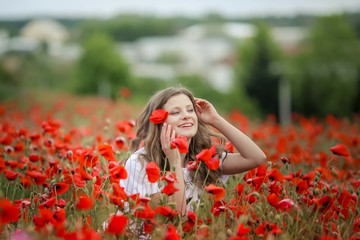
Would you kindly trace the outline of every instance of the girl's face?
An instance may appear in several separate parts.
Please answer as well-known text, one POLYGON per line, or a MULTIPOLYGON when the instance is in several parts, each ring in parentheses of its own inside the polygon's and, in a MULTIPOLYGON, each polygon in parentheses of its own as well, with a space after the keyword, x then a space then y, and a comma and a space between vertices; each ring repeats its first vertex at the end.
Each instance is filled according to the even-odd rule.
POLYGON ((169 113, 167 118, 165 122, 166 123, 171 125, 172 129, 176 131, 176 135, 180 135, 188 138, 188 142, 197 132, 198 128, 198 119, 193 105, 189 97, 183 94, 172 96, 162 108, 169 113))

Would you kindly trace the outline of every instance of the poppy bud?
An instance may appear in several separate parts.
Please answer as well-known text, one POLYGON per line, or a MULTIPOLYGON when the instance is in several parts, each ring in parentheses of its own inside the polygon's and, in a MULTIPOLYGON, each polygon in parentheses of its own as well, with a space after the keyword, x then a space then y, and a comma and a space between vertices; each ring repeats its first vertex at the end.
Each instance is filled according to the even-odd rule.
POLYGON ((319 195, 319 191, 320 192, 318 188, 317 187, 314 191, 315 196, 316 195, 319 195))
POLYGON ((336 171, 333 167, 330 167, 330 169, 332 173, 336 178, 338 175, 336 171))
POLYGON ((97 177, 95 175, 92 180, 92 183, 95 184, 97 180, 97 177))
POLYGON ((231 219, 233 219, 234 214, 233 213, 231 209, 227 209, 229 210, 227 211, 230 218, 231 219))
POLYGON ((315 183, 316 183, 321 179, 317 176, 316 175, 314 179, 315 183))
POLYGON ((316 182, 314 183, 314 187, 318 188, 316 187, 318 187, 318 183, 316 182))
POLYGON ((111 119, 107 118, 105 121, 105 122, 108 126, 111 122, 111 119))
POLYGON ((113 188, 111 188, 107 191, 111 194, 113 194, 113 188))
POLYGON ((119 158, 121 154, 117 149, 115 152, 116 158, 119 158))
POLYGON ((28 165, 26 164, 24 164, 23 169, 25 172, 28 168, 28 165))
POLYGON ((49 193, 49 189, 48 188, 44 188, 44 192, 47 196, 49 193))
POLYGON ((143 211, 144 209, 144 207, 142 206, 138 206, 136 209, 136 211, 143 211))
POLYGON ((281 220, 281 216, 278 214, 275 215, 275 220, 280 222, 281 220))
POLYGON ((196 209, 197 205, 196 201, 191 201, 191 207, 194 209, 196 209))
POLYGON ((60 182, 63 182, 64 180, 64 175, 61 175, 60 180, 60 182))
POLYGON ((322 192, 325 194, 327 192, 327 188, 325 186, 322 188, 322 192))
POLYGON ((269 169, 271 169, 272 165, 272 162, 268 161, 267 164, 269 169))
POLYGON ((72 150, 70 150, 66 153, 70 156, 73 156, 73 154, 72 150))
POLYGON ((89 174, 90 173, 92 172, 92 168, 91 167, 87 167, 86 170, 89 174))
POLYGON ((256 196, 258 199, 260 196, 260 194, 259 193, 255 191, 256 192, 252 192, 252 195, 256 196))
POLYGON ((131 209, 135 206, 136 202, 130 197, 128 197, 128 201, 130 209, 131 209))
POLYGON ((176 206, 176 202, 171 202, 167 204, 169 205, 167 206, 174 208, 175 210, 176 206))

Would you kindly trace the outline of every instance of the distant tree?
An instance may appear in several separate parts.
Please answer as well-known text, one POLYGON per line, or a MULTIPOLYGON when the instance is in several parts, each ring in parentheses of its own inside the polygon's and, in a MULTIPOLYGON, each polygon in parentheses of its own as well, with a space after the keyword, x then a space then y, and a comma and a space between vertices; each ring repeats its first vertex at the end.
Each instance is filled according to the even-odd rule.
POLYGON ((278 72, 273 71, 272 65, 280 60, 280 51, 278 46, 274 42, 270 34, 269 28, 264 23, 258 22, 256 25, 256 31, 255 36, 239 47, 238 54, 238 62, 236 66, 236 77, 235 81, 236 87, 236 91, 243 91, 244 88, 246 92, 259 108, 263 114, 274 114, 278 115, 278 87, 280 76, 278 72))
POLYGON ((86 40, 83 46, 83 53, 80 58, 78 64, 78 72, 76 90, 78 93, 91 94, 98 94, 107 97, 117 98, 120 86, 129 86, 129 69, 127 64, 117 51, 113 40, 107 35, 98 33, 93 35, 86 40))
POLYGON ((339 116, 347 116, 351 114, 356 96, 360 89, 357 89, 357 81, 359 81, 359 66, 360 46, 354 30, 344 16, 327 16, 325 17, 319 17, 313 26, 310 31, 308 40, 304 46, 304 50, 295 61, 295 72, 292 83, 294 108, 293 109, 306 115, 313 115, 324 116, 327 114, 333 114, 339 116))

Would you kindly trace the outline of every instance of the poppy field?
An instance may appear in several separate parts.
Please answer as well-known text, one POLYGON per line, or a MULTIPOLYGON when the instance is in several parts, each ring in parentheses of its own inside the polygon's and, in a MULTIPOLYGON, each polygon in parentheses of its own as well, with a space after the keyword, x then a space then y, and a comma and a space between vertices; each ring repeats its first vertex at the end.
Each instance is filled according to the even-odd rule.
MULTIPOLYGON (((2 102, 0 106, 0 233, 2 239, 198 239, 338 239, 351 240, 360 239, 360 209, 359 205, 360 189, 360 138, 359 134, 360 116, 355 114, 351 119, 337 119, 329 114, 325 119, 307 118, 296 114, 292 114, 292 125, 282 128, 271 115, 262 121, 252 121, 238 111, 234 111, 225 117, 234 125, 254 140, 267 155, 268 162, 254 170, 231 176, 223 186, 212 185, 204 186, 200 203, 192 203, 192 208, 184 217, 175 211, 174 204, 167 198, 177 189, 172 186, 177 177, 170 172, 165 173, 152 164, 147 166, 148 181, 167 183, 162 198, 156 206, 151 198, 127 195, 119 184, 120 179, 128 178, 123 162, 129 155, 129 142, 136 134, 135 119, 142 108, 128 104, 125 100, 115 102, 104 99, 89 98, 81 100, 63 96, 60 101, 53 98, 43 102, 29 98, 25 106, 17 101, 2 102)), ((187 169, 196 172, 196 164, 208 164, 209 169, 218 167, 211 155, 208 160, 201 154, 197 163, 191 163, 187 169)), ((227 144, 228 151, 234 151, 232 144, 227 144)), ((180 147, 175 142, 173 147, 180 147)))

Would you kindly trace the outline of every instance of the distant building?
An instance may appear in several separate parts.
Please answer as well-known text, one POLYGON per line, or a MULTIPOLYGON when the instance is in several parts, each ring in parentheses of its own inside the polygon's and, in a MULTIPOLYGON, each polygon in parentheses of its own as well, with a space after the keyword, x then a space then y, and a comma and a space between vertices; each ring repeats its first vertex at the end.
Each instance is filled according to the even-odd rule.
MULTIPOLYGON (((134 42, 119 43, 119 52, 124 55, 130 64, 134 75, 142 77, 149 77, 164 80, 170 80, 175 78, 180 75, 198 75, 207 79, 212 86, 220 91, 225 92, 229 91, 232 85, 234 74, 233 65, 236 60, 236 47, 238 43, 254 36, 256 28, 251 24, 243 23, 234 23, 230 22, 221 25, 217 25, 215 31, 207 25, 201 24, 194 25, 180 31, 178 35, 166 37, 147 37, 141 38, 134 42), (170 62, 163 61, 166 55, 177 56, 178 61, 170 62)), ((273 27, 271 31, 275 40, 282 46, 284 50, 290 53, 296 51, 297 44, 304 38, 305 32, 302 28, 288 27, 273 27)))

